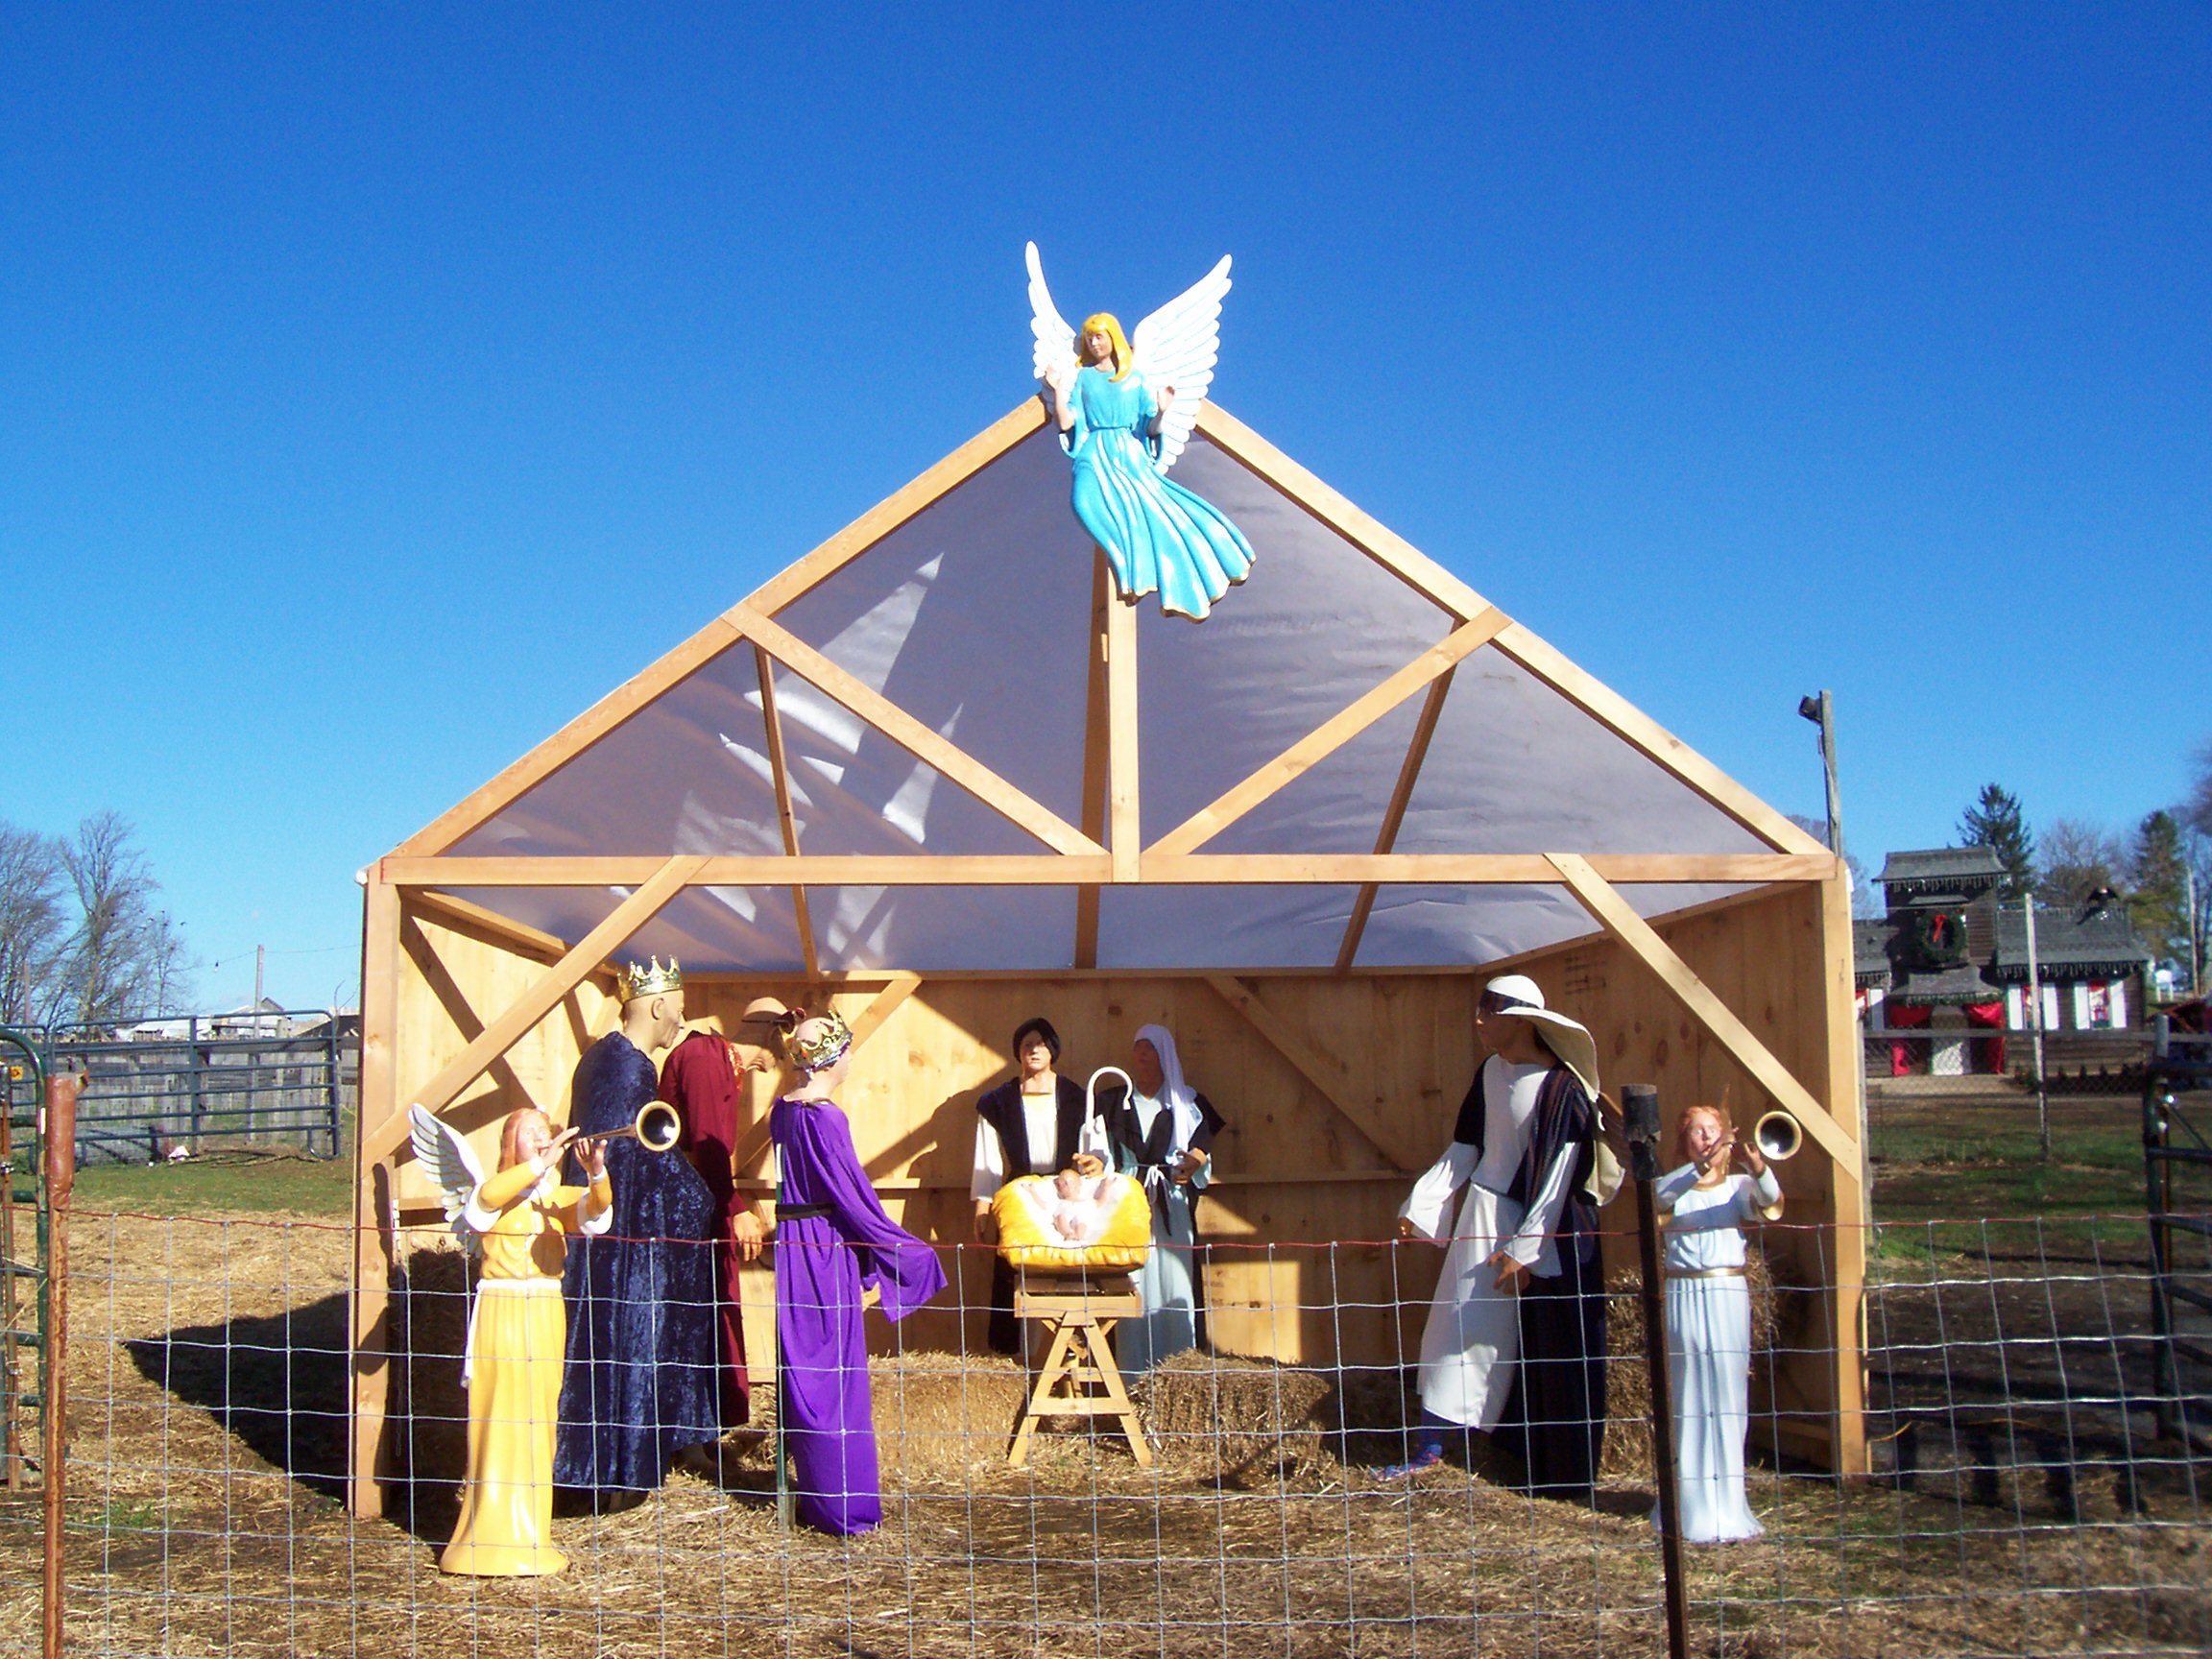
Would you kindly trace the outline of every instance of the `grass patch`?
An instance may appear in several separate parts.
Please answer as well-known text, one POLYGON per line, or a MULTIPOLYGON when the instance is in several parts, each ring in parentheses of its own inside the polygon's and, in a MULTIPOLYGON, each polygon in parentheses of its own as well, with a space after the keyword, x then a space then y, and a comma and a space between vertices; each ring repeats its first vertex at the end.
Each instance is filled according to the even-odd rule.
POLYGON ((229 1151, 174 1164, 152 1166, 95 1165, 78 1171, 72 1204, 80 1211, 122 1212, 162 1215, 205 1214, 289 1214, 325 1219, 343 1219, 350 1215, 353 1197, 352 1162, 349 1156, 326 1160, 229 1151))

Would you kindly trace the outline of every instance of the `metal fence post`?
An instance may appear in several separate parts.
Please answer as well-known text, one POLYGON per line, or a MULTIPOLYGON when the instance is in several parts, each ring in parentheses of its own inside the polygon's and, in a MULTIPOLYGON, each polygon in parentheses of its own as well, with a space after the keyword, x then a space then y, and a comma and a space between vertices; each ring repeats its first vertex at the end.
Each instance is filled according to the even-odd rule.
POLYGON ((190 1092, 188 1142, 190 1151, 198 1152, 204 1108, 204 1060, 199 1040, 200 1022, 196 1015, 188 1021, 189 1088, 190 1092))
POLYGON ((341 1114, 342 1094, 341 1084, 342 1046, 340 1041, 338 1017, 335 1010, 329 1010, 325 1027, 326 1084, 325 1096, 329 1116, 330 1150, 332 1158, 338 1156, 341 1149, 341 1114))
POLYGON ((1688 1645, 1686 1593, 1682 1564, 1678 1487, 1665 1326, 1654 1183, 1660 1172, 1655 1147, 1660 1132, 1657 1092, 1650 1084, 1626 1084, 1622 1091, 1623 1112, 1637 1198, 1646 1357, 1648 1372, 1654 1468, 1658 1491, 1666 1623, 1671 1659, 1686 1659, 1688 1645))

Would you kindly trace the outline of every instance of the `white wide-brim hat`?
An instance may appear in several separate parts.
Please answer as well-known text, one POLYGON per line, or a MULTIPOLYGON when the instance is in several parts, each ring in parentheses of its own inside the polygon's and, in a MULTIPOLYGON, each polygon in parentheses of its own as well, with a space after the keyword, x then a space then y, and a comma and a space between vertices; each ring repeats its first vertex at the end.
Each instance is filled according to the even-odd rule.
POLYGON ((1541 1040, 1576 1077, 1594 1101, 1600 1088, 1595 1039, 1584 1025, 1547 1007, 1542 988, 1527 975, 1511 974, 1495 977, 1484 985, 1482 994, 1503 998, 1510 1005, 1499 1009, 1498 1014, 1527 1020, 1538 1027, 1541 1040))

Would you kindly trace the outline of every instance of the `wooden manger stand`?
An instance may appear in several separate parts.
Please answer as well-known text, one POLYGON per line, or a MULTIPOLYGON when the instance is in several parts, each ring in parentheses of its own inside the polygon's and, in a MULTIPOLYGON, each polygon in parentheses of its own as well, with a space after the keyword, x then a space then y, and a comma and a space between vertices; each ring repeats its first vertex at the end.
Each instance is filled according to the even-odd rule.
POLYGON ((1142 1313, 1142 1300, 1126 1273, 1101 1277, 1077 1273, 1051 1276, 1024 1270, 1016 1290, 1014 1311, 1018 1320, 1048 1320, 1051 1340, 1008 1453, 1009 1467, 1026 1467, 1031 1438, 1046 1416, 1068 1415, 1117 1418, 1139 1467, 1151 1468, 1152 1456, 1137 1412, 1129 1397, 1108 1336, 1115 1322, 1142 1313))

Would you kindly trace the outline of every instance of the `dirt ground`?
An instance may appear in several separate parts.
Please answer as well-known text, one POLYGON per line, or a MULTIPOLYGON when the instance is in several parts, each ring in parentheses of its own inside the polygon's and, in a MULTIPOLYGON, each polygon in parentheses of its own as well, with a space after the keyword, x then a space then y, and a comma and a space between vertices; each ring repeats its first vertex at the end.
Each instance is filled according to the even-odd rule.
MULTIPOLYGON (((420 1471, 384 1519, 354 1521, 338 1502, 346 1438, 348 1233, 312 1223, 79 1215, 72 1228, 71 1466, 65 1551, 71 1653, 407 1654, 1187 1655, 1639 1654, 1664 1650, 1661 1576, 1640 1434, 1617 1428, 1595 1510, 1527 1500, 1486 1455, 1395 1486, 1372 1472, 1402 1447, 1403 1379, 1394 1372, 1345 1377, 1187 1355, 1140 1385, 1158 1467, 1141 1471, 1118 1438, 1061 1426, 1020 1472, 1003 1462, 1025 1382, 1009 1361, 924 1353, 879 1362, 875 1375, 888 1520, 875 1535, 844 1542, 778 1527, 766 1444, 733 1441, 718 1480, 681 1471, 645 1503, 605 1514, 565 1505, 555 1530, 574 1565, 557 1579, 445 1579, 434 1561, 454 1514, 458 1428, 425 1425, 415 1445, 420 1471)), ((1752 1544, 1687 1551, 1694 1651, 1712 1654, 2199 1653, 2212 1649, 2212 1574, 2202 1489, 2212 1465, 2158 1431, 2149 1392, 2142 1260, 2090 1229, 1991 1240, 1978 1255, 1948 1235, 1878 1256, 1869 1300, 1871 1421, 1881 1476, 1852 1484, 1760 1463, 1750 1484, 1768 1534, 1752 1544)), ((39 1559, 37 1493, 0 1494, 0 1653, 36 1650, 39 1559)), ((429 1366, 414 1381, 419 1413, 458 1408, 429 1366)), ((1640 1406, 1640 1366, 1616 1366, 1615 1413, 1640 1406)))

